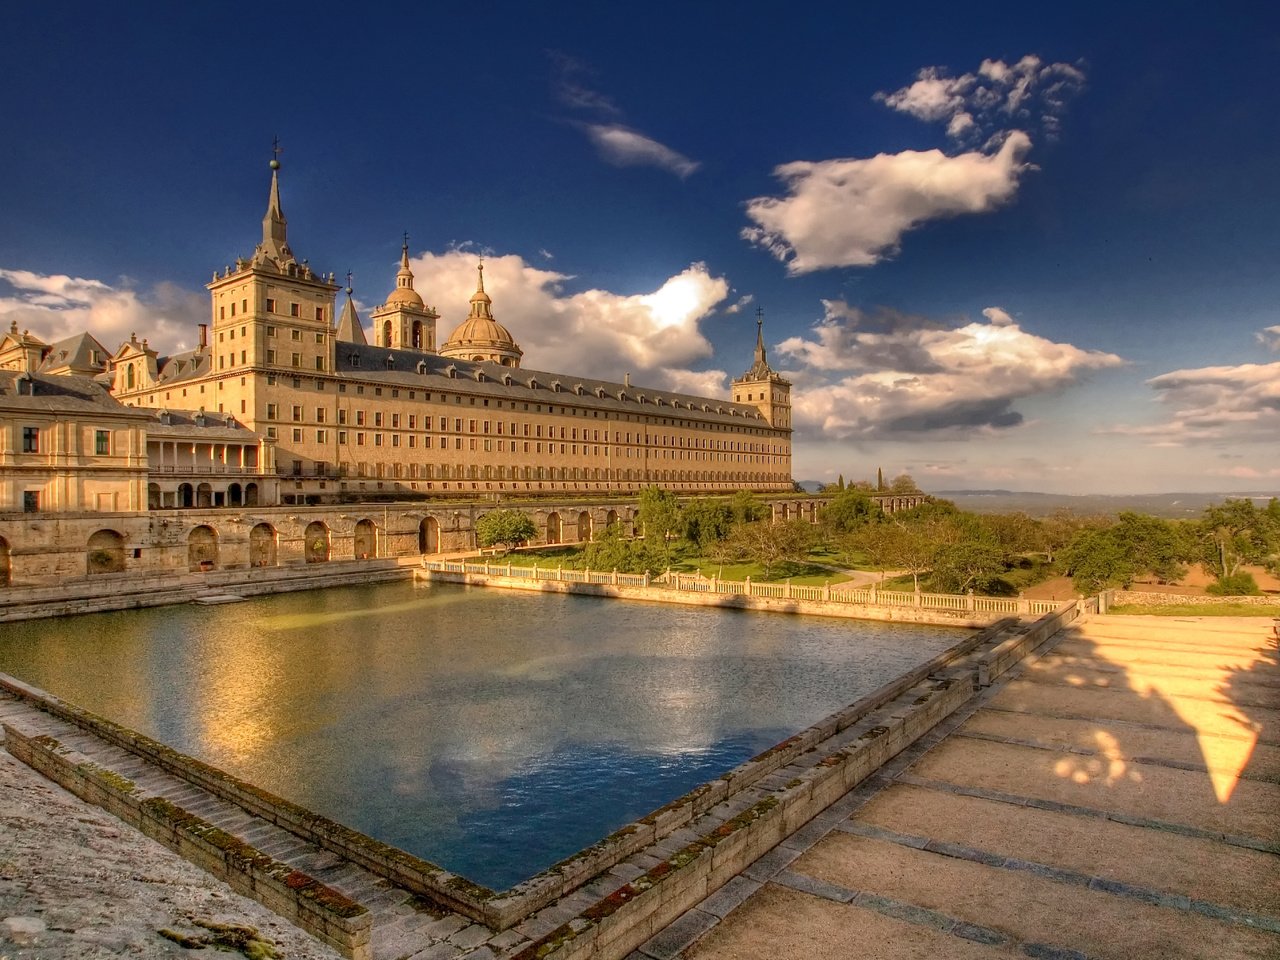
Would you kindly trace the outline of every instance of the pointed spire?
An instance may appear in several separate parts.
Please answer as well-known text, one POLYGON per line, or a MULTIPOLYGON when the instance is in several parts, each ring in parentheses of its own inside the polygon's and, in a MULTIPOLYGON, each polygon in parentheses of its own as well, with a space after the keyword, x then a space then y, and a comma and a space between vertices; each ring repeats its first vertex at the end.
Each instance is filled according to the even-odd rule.
POLYGON ((763 338, 763 308, 758 308, 756 313, 757 325, 757 339, 755 348, 753 365, 745 375, 743 379, 767 379, 774 374, 768 363, 763 338))
POLYGON ((255 250, 254 263, 260 264, 269 260, 281 267, 295 259, 287 242, 287 222, 283 214, 279 191, 278 174, 281 165, 278 156, 280 149, 278 139, 273 143, 273 158, 269 164, 272 174, 267 210, 263 220, 262 241, 255 250))
POLYGON ((353 290, 350 284, 351 276, 348 272, 348 285, 346 289, 347 298, 343 308, 336 335, 339 341, 361 344, 367 344, 367 340, 354 306, 352 296, 353 290))
POLYGON ((469 318, 484 319, 492 319, 491 306, 491 299, 484 289, 483 267, 483 258, 481 257, 478 267, 478 286, 470 301, 471 307, 469 318))

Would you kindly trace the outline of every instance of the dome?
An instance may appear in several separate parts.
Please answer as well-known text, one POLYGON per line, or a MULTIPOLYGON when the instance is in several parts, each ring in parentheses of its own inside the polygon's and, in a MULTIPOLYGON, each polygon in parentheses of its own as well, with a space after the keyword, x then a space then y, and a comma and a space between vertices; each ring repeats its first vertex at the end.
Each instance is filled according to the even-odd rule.
POLYGON ((480 349, 505 349, 519 351, 510 332, 501 324, 494 319, 470 317, 458 326, 442 346, 442 351, 453 349, 460 350, 474 347, 480 349))
POLYGON ((386 299, 386 305, 406 305, 418 308, 424 308, 425 304, 422 298, 411 286, 400 286, 393 290, 386 299))

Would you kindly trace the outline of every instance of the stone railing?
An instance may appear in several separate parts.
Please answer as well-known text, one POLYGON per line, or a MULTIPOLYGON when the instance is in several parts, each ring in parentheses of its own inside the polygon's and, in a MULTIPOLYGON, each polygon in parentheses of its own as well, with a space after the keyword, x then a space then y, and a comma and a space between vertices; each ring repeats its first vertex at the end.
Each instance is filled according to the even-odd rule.
POLYGON ((1039 616, 1053 612, 1069 601, 977 596, 971 591, 966 594, 941 594, 881 590, 874 584, 862 589, 835 589, 828 583, 821 586, 755 582, 750 579, 735 581, 671 572, 654 577, 649 575, 572 569, 563 567, 521 566, 488 562, 436 561, 424 559, 422 565, 427 571, 515 579, 621 587, 637 587, 697 594, 751 597, 773 600, 791 600, 861 606, 908 608, 964 614, 1039 616))

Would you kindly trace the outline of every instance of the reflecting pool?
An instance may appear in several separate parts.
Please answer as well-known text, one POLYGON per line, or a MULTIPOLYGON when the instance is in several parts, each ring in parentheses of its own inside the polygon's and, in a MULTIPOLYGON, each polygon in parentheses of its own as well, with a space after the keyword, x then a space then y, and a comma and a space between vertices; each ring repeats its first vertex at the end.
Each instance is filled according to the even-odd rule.
POLYGON ((350 826, 496 889, 508 888, 840 708, 962 639, 963 632, 942 628, 777 615, 433 584, 394 583, 285 594, 221 606, 184 605, 0 626, 0 669, 350 826))

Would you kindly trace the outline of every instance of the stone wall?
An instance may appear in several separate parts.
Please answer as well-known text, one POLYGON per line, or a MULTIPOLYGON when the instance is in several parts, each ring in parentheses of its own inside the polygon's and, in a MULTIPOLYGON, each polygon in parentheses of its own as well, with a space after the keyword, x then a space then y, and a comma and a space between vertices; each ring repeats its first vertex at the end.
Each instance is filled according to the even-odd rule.
POLYGON ((1117 590, 1112 590, 1104 592, 1105 608, 1122 605, 1129 605, 1149 607, 1171 605, 1219 605, 1224 604, 1275 607, 1280 617, 1280 595, 1242 596, 1189 595, 1117 590))

